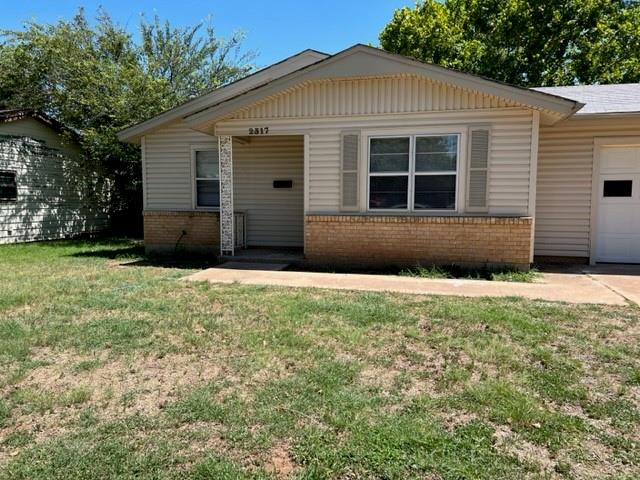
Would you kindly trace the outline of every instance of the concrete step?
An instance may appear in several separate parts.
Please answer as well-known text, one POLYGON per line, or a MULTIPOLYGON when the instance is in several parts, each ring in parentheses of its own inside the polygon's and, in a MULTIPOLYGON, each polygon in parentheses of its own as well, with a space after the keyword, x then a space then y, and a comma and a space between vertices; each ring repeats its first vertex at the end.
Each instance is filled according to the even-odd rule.
POLYGON ((302 253, 263 249, 250 250, 239 250, 234 256, 226 255, 222 256, 221 260, 225 261, 238 262, 263 263, 283 263, 297 265, 304 263, 304 257, 302 253))
POLYGON ((269 263, 263 262, 233 261, 227 261, 215 267, 216 268, 224 269, 243 270, 251 270, 274 271, 281 271, 286 269, 290 264, 284 263, 269 263))

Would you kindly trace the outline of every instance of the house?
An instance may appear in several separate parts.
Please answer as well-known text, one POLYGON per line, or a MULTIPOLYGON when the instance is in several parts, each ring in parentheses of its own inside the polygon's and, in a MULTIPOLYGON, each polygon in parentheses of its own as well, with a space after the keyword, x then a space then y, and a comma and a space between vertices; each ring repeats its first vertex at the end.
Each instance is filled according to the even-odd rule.
POLYGON ((82 151, 77 141, 77 134, 65 128, 53 119, 42 113, 29 110, 0 110, 0 244, 66 238, 87 233, 95 233, 107 227, 108 217, 102 205, 99 187, 103 184, 93 172, 89 172, 82 160, 82 151))
POLYGON ((245 247, 298 247, 309 262, 331 264, 507 264, 527 269, 536 255, 578 262, 640 262, 640 85, 524 89, 433 65, 358 44, 331 56, 310 49, 120 132, 120 140, 141 144, 144 188, 144 223, 146 250, 171 253, 179 249, 226 255, 240 254, 245 247))

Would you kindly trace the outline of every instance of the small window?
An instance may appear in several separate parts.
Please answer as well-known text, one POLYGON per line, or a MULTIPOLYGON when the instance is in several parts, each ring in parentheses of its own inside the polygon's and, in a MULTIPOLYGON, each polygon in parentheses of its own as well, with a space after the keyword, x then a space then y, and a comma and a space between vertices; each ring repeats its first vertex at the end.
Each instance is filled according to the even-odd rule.
POLYGON ((195 166, 196 176, 195 180, 196 186, 196 207, 220 207, 220 201, 219 166, 218 150, 199 150, 195 152, 195 166))
POLYGON ((632 180, 605 180, 603 187, 603 197, 632 197, 632 180))
POLYGON ((0 201, 8 202, 17 200, 17 192, 16 173, 9 171, 0 171, 0 201))
POLYGON ((274 180, 273 183, 273 188, 276 189, 292 189, 293 187, 293 181, 291 180, 274 180))

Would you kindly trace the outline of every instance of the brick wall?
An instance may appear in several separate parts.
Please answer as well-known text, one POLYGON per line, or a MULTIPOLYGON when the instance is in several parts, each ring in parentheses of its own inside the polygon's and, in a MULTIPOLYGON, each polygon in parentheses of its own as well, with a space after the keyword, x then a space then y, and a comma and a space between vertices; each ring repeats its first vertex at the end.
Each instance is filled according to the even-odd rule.
POLYGON ((527 270, 531 263, 533 219, 529 217, 448 217, 329 215, 307 215, 305 219, 305 257, 310 263, 324 264, 383 265, 448 264, 471 265, 510 265, 527 270))
POLYGON ((178 211, 144 211, 144 229, 145 249, 147 253, 159 253, 163 254, 186 253, 213 255, 219 255, 220 251, 219 246, 219 212, 188 211, 184 212, 178 211))

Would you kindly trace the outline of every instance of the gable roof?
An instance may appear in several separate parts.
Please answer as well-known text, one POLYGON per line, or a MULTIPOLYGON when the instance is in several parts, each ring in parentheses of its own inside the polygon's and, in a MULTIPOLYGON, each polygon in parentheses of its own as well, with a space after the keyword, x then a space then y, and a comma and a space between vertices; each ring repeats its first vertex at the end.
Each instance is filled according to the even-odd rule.
MULTIPOLYGON (((280 70, 278 75, 263 75, 260 80, 237 86, 242 80, 220 88, 142 123, 124 130, 118 134, 120 140, 134 142, 147 132, 167 122, 182 118, 194 129, 203 129, 203 125, 253 103, 265 97, 305 81, 334 78, 393 75, 402 73, 426 76, 434 80, 456 85, 485 94, 506 98, 526 106, 540 110, 550 123, 571 115, 582 107, 582 103, 556 95, 513 86, 478 76, 449 69, 403 56, 365 45, 357 44, 334 55, 328 55, 315 52, 315 61, 304 62, 295 68, 285 68, 280 70)), ((280 63, 288 67, 293 66, 287 63, 294 56, 280 63)), ((273 67, 269 67, 261 72, 265 72, 273 67)))
POLYGON ((578 101, 586 105, 575 115, 581 116, 584 115, 590 115, 622 113, 640 113, 640 83, 630 83, 628 84, 592 85, 566 86, 556 87, 539 87, 532 89, 540 92, 558 95, 578 101))
POLYGON ((144 121, 131 126, 119 132, 117 137, 122 141, 135 142, 146 133, 165 124, 201 110, 209 106, 217 104, 233 96, 238 95, 248 90, 269 82, 284 75, 329 57, 329 55, 312 49, 307 49, 242 78, 185 102, 184 103, 144 121))
POLYGON ((62 124, 45 114, 36 110, 28 109, 6 109, 4 110, 0 110, 0 123, 3 123, 21 120, 27 118, 33 118, 43 123, 56 130, 63 130, 64 128, 62 124))
POLYGON ((185 119, 191 128, 198 129, 199 125, 224 116, 236 110, 251 104, 264 97, 306 81, 333 78, 376 76, 404 73, 422 75, 434 80, 457 85, 482 93, 510 99, 527 106, 556 114, 556 120, 567 117, 582 107, 581 103, 558 96, 509 85, 474 75, 453 70, 420 61, 365 45, 358 44, 332 56, 236 96, 192 114, 188 115, 185 119))
POLYGON ((0 111, 0 123, 5 123, 31 118, 39 121, 58 133, 66 133, 71 135, 74 140, 78 140, 81 136, 79 132, 71 128, 67 127, 60 122, 41 111, 30 109, 5 109, 0 111))

